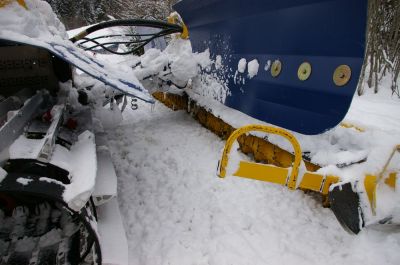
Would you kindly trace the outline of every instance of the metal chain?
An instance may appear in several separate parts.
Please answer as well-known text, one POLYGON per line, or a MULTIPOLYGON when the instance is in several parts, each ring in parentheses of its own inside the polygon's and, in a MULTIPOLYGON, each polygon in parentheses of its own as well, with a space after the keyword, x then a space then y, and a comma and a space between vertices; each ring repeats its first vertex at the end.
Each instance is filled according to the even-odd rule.
POLYGON ((131 103, 131 109, 133 110, 137 110, 139 108, 137 102, 137 98, 133 97, 132 96, 131 103))

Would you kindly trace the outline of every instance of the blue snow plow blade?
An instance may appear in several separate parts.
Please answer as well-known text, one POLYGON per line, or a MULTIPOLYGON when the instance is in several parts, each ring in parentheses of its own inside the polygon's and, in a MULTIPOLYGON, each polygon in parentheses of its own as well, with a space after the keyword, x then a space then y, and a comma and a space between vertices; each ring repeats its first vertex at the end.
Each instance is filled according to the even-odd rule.
POLYGON ((231 95, 226 98, 225 105, 243 112, 257 119, 301 133, 310 135, 319 134, 336 126, 343 120, 349 108, 356 90, 364 58, 367 17, 367 0, 246 0, 183 0, 173 7, 179 12, 188 28, 193 49, 199 52, 209 48, 212 56, 222 55, 222 63, 230 69, 223 74, 227 80, 231 95), (243 58, 249 61, 256 59, 260 65, 257 76, 249 78, 247 71, 243 73, 238 72, 238 61, 243 58))

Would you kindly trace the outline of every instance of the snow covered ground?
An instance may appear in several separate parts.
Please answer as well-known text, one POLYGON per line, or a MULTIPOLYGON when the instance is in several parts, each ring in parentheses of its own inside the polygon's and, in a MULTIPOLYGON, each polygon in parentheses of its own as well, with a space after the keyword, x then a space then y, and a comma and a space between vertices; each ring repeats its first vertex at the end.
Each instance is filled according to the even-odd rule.
MULTIPOLYGON (((158 103, 155 108, 141 103, 138 111, 126 110, 122 124, 108 131, 113 158, 119 179, 119 201, 129 241, 130 264, 174 264, 213 264, 217 265, 268 264, 400 264, 400 228, 368 228, 357 236, 352 236, 343 230, 330 210, 322 208, 320 199, 297 190, 293 192, 276 185, 231 177, 223 180, 216 176, 217 164, 225 143, 198 124, 184 112, 173 112, 158 103)), ((345 179, 360 179, 367 173, 376 173, 382 169, 400 136, 400 121, 396 116, 400 109, 399 99, 384 93, 380 95, 368 95, 356 98, 345 121, 366 130, 361 133, 355 129, 337 128, 319 136, 308 136, 296 134, 304 151, 310 152, 312 161, 323 166, 322 172, 336 174, 345 179), (357 162, 368 157, 367 162, 339 169, 336 165, 357 162)), ((101 59, 110 60, 120 67, 132 66, 141 60, 143 68, 132 71, 141 79, 147 75, 158 73, 165 63, 177 62, 186 71, 193 64, 207 63, 206 54, 193 55, 188 52, 190 46, 181 41, 175 41, 165 52, 151 51, 141 58, 132 58, 97 55, 101 59)), ((215 102, 198 97, 199 90, 210 89, 201 94, 217 95, 214 90, 222 89, 219 83, 209 88, 199 86, 187 91, 200 104, 212 109, 213 113, 235 127, 261 122, 215 102)), ((288 150, 292 149, 280 139, 269 137, 271 141, 288 150)), ((378 195, 378 205, 389 202, 378 195)), ((397 204, 391 196, 391 204, 397 204)))
MULTIPOLYGON (((400 228, 368 228, 357 236, 352 236, 343 230, 330 210, 322 208, 320 199, 299 191, 291 192, 284 188, 276 185, 231 177, 223 180, 216 176, 217 163, 220 157, 224 142, 198 124, 184 112, 173 112, 158 103, 155 108, 141 103, 138 111, 126 110, 122 124, 108 131, 113 158, 119 179, 119 201, 128 237, 131 264, 214 264, 218 265, 233 264, 318 264, 322 262, 329 264, 400 264, 400 228)), ((340 127, 319 136, 308 136, 296 134, 304 151, 309 151, 313 162, 321 164, 325 173, 335 173, 344 179, 361 178, 367 173, 381 171, 400 135, 399 119, 395 116, 400 110, 399 99, 384 93, 380 95, 368 95, 356 98, 345 121, 364 129, 364 132, 340 127), (336 165, 360 161, 367 157, 367 162, 343 168, 336 167, 336 165)), ((137 76, 156 73, 165 62, 178 62, 185 69, 189 69, 186 63, 192 60, 197 63, 203 56, 194 57, 187 52, 188 45, 178 40, 162 54, 153 50, 141 58, 124 59, 120 57, 97 55, 101 59, 110 60, 121 67, 136 65, 138 61, 151 62, 150 67, 133 71, 137 76), (179 61, 183 52, 186 57, 179 61)), ((233 126, 238 127, 251 123, 263 123, 236 111, 228 109, 217 102, 201 99, 197 93, 201 86, 187 91, 190 95, 233 126)), ((271 141, 288 150, 287 143, 270 136, 271 141)), ((378 205, 389 201, 378 195, 378 205)), ((391 204, 397 204, 391 196, 391 204)))
POLYGON ((361 264, 365 265, 390 264, 400 264, 400 230, 392 230, 388 231, 371 228, 364 230, 359 236, 352 236, 343 230, 330 210, 322 208, 319 199, 299 191, 290 192, 286 188, 271 184, 231 177, 220 180, 216 175, 216 168, 224 142, 198 124, 184 112, 173 112, 158 102, 153 110, 149 105, 141 105, 138 111, 126 111, 121 125, 109 131, 111 149, 119 180, 119 201, 129 241, 130 257, 130 264, 144 265, 171 264, 175 265, 186 264, 236 265, 249 264, 361 264))

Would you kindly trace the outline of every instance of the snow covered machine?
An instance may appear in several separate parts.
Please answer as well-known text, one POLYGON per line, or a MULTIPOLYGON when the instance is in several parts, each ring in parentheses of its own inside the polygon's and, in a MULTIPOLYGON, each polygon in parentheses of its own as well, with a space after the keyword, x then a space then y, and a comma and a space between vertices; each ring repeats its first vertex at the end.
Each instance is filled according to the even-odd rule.
POLYGON ((128 264, 127 242, 116 198, 117 194, 117 180, 101 121, 96 118, 87 93, 77 89, 73 81, 73 67, 78 68, 112 87, 129 90, 140 98, 152 100, 149 95, 140 93, 140 88, 133 82, 111 74, 104 65, 89 57, 71 43, 66 36, 64 29, 46 2, 36 1, 0 1, 0 155, 0 264, 20 265, 27 264, 128 264))

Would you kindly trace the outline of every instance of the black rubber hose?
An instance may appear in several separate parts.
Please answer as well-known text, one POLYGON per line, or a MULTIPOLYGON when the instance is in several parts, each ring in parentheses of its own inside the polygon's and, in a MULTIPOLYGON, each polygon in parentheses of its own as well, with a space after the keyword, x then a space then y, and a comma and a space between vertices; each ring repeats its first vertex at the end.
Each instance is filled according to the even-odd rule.
POLYGON ((100 43, 95 40, 95 38, 91 39, 87 38, 83 38, 85 39, 85 43, 90 42, 96 43, 94 44, 96 45, 89 47, 84 47, 81 45, 84 43, 79 43, 80 47, 81 46, 86 50, 92 50, 96 48, 100 47, 104 48, 104 46, 116 44, 127 44, 125 45, 132 44, 141 44, 146 43, 146 44, 156 38, 167 35, 171 34, 170 31, 160 31, 160 32, 150 35, 151 37, 149 38, 137 40, 121 41, 117 41, 104 43, 100 43))
POLYGON ((82 45, 93 40, 105 39, 106 38, 123 37, 142 37, 153 36, 154 34, 155 33, 147 34, 120 34, 108 35, 100 36, 92 38, 84 38, 80 40, 85 40, 81 42, 80 41, 80 45, 82 45))
MULTIPOLYGON (((120 55, 126 55, 134 53, 138 51, 153 40, 157 38, 175 33, 174 31, 170 30, 163 30, 165 31, 160 31, 160 32, 153 35, 152 37, 138 42, 134 41, 123 43, 126 44, 132 44, 143 43, 138 46, 126 52, 116 52, 112 50, 105 46, 106 44, 103 44, 96 41, 92 39, 86 39, 85 37, 85 40, 91 40, 89 41, 97 44, 93 46, 88 48, 82 47, 86 50, 92 50, 95 48, 100 47, 105 50, 113 54, 120 55)), ((106 45, 116 44, 119 44, 119 42, 110 42, 106 45)))
POLYGON ((122 26, 138 26, 155 28, 164 29, 170 29, 172 33, 176 33, 183 32, 183 28, 180 25, 168 23, 163 21, 154 20, 134 19, 122 19, 120 20, 113 20, 100 23, 92 26, 86 29, 77 35, 71 38, 70 41, 75 42, 85 37, 89 34, 99 30, 111 27, 122 26))

